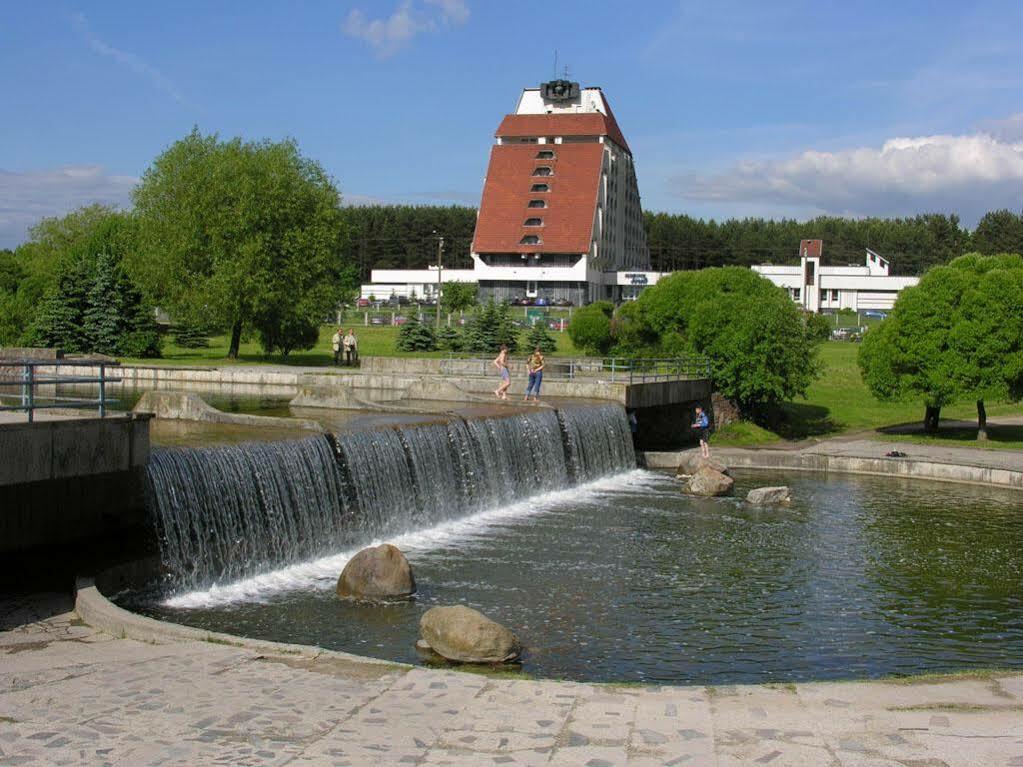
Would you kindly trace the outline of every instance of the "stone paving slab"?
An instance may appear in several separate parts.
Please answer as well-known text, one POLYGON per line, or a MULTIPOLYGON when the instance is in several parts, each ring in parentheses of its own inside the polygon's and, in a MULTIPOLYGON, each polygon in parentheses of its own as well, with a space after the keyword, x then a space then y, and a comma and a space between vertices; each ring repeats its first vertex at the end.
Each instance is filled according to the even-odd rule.
POLYGON ((986 675, 951 679, 718 687, 639 687, 505 679, 460 672, 357 663, 347 659, 286 656, 256 649, 199 641, 143 642, 112 637, 84 624, 59 594, 0 602, 0 765, 480 765, 578 765, 585 767, 635 766, 830 765, 837 767, 1023 767, 1023 675, 986 675))

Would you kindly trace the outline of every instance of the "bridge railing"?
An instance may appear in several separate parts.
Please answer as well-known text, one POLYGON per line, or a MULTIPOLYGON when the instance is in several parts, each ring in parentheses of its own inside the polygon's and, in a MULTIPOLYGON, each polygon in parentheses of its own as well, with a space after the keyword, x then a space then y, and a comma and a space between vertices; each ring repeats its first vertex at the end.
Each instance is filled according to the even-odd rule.
MULTIPOLYGON (((627 358, 623 357, 583 358, 546 357, 543 374, 546 380, 564 380, 580 382, 639 383, 679 380, 690 380, 712 377, 708 358, 693 356, 669 358, 627 358)), ((488 377, 498 375, 498 370, 492 363, 493 358, 471 357, 453 355, 440 361, 440 372, 445 375, 481 376, 488 377)), ((519 356, 510 358, 509 367, 512 372, 526 374, 526 357, 519 356)))
POLYGON ((36 411, 55 409, 97 409, 100 418, 107 416, 108 406, 117 401, 106 396, 107 384, 119 383, 122 379, 108 377, 108 367, 117 367, 119 363, 106 360, 0 360, 0 411, 26 412, 29 423, 34 421, 36 411), (57 386, 69 384, 98 384, 98 398, 89 398, 59 396, 57 386), (99 375, 76 375, 71 372, 75 368, 98 368, 99 375), (61 369, 71 369, 66 375, 61 369), (18 404, 6 404, 13 399, 18 404))

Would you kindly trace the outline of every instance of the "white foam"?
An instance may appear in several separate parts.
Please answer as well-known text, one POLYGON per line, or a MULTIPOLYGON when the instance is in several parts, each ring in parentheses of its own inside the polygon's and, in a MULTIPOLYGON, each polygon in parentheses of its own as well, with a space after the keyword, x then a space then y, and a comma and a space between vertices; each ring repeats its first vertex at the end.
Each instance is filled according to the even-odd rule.
MULTIPOLYGON (((639 469, 597 480, 583 485, 534 496, 519 502, 478 513, 464 518, 448 521, 427 529, 401 534, 386 540, 406 553, 433 549, 468 539, 485 532, 494 525, 508 520, 525 518, 596 497, 603 493, 644 487, 662 479, 661 475, 639 469)), ((162 603, 168 607, 190 609, 214 607, 239 602, 260 602, 287 591, 333 588, 336 578, 350 558, 365 546, 381 544, 384 540, 377 540, 338 554, 294 565, 224 585, 214 585, 207 589, 170 597, 162 603)))

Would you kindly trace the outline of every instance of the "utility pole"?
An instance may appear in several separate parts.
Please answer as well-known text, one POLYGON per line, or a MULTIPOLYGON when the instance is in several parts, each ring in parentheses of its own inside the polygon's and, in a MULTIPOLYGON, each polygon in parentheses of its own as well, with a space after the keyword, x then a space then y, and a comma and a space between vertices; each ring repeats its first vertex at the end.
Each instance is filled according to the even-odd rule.
POLYGON ((436 321, 436 328, 439 332, 441 328, 441 302, 442 280, 442 260, 444 240, 444 236, 438 236, 437 269, 437 298, 436 321))

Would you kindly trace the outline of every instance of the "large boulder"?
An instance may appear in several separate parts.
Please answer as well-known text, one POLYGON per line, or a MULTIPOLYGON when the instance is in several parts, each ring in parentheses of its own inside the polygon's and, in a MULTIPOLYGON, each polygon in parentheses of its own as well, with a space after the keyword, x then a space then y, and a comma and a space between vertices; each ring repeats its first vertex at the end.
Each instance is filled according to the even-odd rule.
POLYGON ((749 491, 746 498, 747 502, 754 505, 765 505, 786 504, 791 501, 791 496, 790 489, 786 486, 777 486, 775 487, 766 487, 756 488, 749 491))
POLYGON ((347 563, 338 580, 336 590, 340 597, 358 600, 376 600, 407 597, 415 592, 415 582, 410 565, 402 552, 394 546, 389 544, 382 545, 361 550, 347 563))
POLYGON ((683 488, 686 493, 698 496, 724 496, 731 495, 734 483, 732 478, 705 465, 687 480, 683 488))
POLYGON ((710 458, 703 458, 698 451, 688 453, 684 454, 677 469, 676 476, 680 478, 688 478, 696 475, 701 468, 707 468, 724 475, 729 476, 730 472, 727 466, 710 458))
POLYGON ((433 607, 423 615, 420 621, 422 640, 433 651, 447 660, 471 663, 498 663, 516 661, 522 653, 522 645, 511 631, 475 610, 464 606, 433 607))

